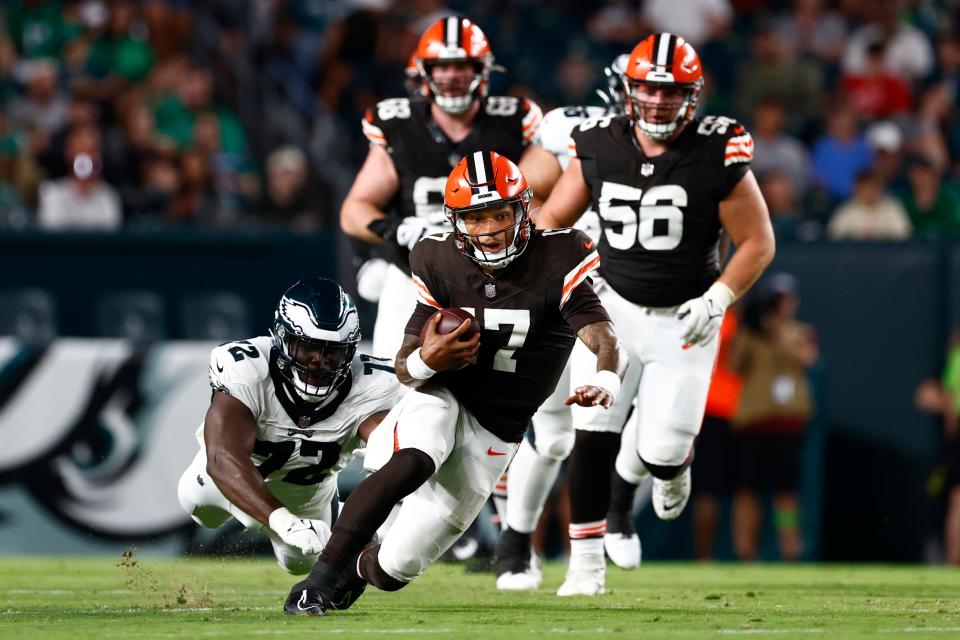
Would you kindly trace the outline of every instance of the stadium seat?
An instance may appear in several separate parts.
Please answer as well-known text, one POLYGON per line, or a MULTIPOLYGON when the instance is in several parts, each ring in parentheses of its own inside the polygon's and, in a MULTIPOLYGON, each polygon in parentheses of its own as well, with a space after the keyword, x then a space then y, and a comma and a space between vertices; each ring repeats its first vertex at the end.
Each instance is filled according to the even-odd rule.
POLYGON ((250 334, 249 308, 244 298, 230 292, 197 292, 183 297, 179 306, 180 333, 183 338, 195 340, 208 340, 220 342, 247 338, 250 334))
POLYGON ((97 303, 96 314, 98 332, 101 336, 127 339, 141 343, 159 341, 167 336, 165 315, 166 311, 164 301, 160 295, 152 291, 140 290, 120 290, 107 293, 101 296, 97 303))
POLYGON ((41 289, 26 288, 0 292, 0 335, 16 337, 27 342, 42 342, 49 341, 57 335, 56 302, 50 293, 41 289))

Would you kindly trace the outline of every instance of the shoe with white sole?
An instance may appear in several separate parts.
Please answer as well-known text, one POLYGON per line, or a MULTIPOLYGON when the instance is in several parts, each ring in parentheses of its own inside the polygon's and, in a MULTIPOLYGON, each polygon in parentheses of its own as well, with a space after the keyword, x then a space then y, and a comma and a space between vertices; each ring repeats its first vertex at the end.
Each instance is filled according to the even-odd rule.
POLYGON ((590 553, 570 556, 570 564, 564 582, 557 591, 557 595, 562 597, 577 596, 596 596, 604 593, 605 573, 606 563, 602 553, 590 553))
POLYGON ((508 528, 502 532, 500 540, 494 554, 494 570, 497 575, 496 587, 500 590, 537 590, 542 582, 542 573, 540 569, 540 559, 531 547, 530 534, 521 533, 508 528))
POLYGON ((642 552, 640 539, 636 533, 606 533, 603 540, 605 552, 615 565, 621 569, 630 570, 637 568, 641 563, 642 552))
POLYGON ((507 570, 498 574, 496 585, 498 590, 535 590, 539 588, 542 581, 542 572, 540 568, 540 560, 536 553, 531 551, 530 556, 524 561, 518 562, 507 570))
POLYGON ((687 503, 691 492, 691 471, 689 465, 680 475, 671 480, 661 480, 654 477, 652 491, 652 501, 656 515, 662 520, 674 520, 681 514, 687 503))

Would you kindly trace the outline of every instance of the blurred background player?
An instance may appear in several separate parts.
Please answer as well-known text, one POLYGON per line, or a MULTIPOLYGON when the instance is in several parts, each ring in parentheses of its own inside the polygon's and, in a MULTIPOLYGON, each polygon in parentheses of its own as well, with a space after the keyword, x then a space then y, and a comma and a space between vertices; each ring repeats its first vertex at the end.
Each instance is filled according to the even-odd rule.
POLYGON ((404 392, 388 362, 355 353, 361 336, 358 315, 352 299, 332 279, 304 278, 289 288, 280 300, 270 335, 220 345, 211 352, 209 375, 213 392, 210 407, 196 437, 202 447, 181 477, 177 491, 182 506, 200 526, 219 528, 232 516, 248 528, 269 536, 278 564, 291 574, 304 574, 310 569, 329 537, 337 494, 337 474, 404 392))
POLYGON ((495 152, 478 151, 464 158, 451 173, 445 189, 445 208, 455 232, 428 238, 411 253, 411 267, 419 296, 396 361, 399 380, 412 388, 401 404, 385 419, 395 427, 371 442, 364 466, 377 470, 352 492, 330 540, 309 578, 293 587, 284 607, 288 614, 322 616, 327 609, 349 606, 336 586, 357 575, 382 590, 396 591, 416 578, 459 538, 481 509, 520 443, 534 412, 555 387, 577 336, 597 354, 597 371, 589 383, 574 390, 568 401, 606 408, 614 401, 624 372, 625 357, 606 314, 587 278, 599 258, 587 236, 574 230, 540 231, 533 228, 529 215, 530 190, 517 165, 495 152), (438 334, 439 309, 451 307, 470 310, 483 330, 468 337, 469 319, 451 333, 438 334), (374 533, 401 499, 399 514, 381 544, 367 546, 374 533))
MULTIPOLYGON (((620 431, 635 398, 637 413, 635 455, 617 457, 617 472, 627 484, 636 485, 649 473, 654 476, 652 502, 660 519, 674 519, 683 511, 690 494, 692 446, 700 427, 717 348, 716 336, 726 308, 756 280, 774 255, 774 238, 767 209, 749 165, 754 145, 745 127, 728 117, 694 117, 703 85, 703 73, 697 52, 680 36, 664 32, 647 37, 633 49, 624 75, 628 114, 589 121, 573 131, 571 153, 575 155, 536 220, 545 229, 572 225, 592 201, 603 230, 598 245, 603 260, 599 273, 607 285, 599 292, 632 357, 622 394, 610 412, 575 411, 576 442, 570 463, 571 513, 571 559, 567 577, 557 595, 594 595, 603 592, 605 577, 603 546, 610 495, 609 470, 620 446, 620 431), (737 248, 721 273, 718 252, 721 230, 731 238, 737 248)), ((590 367, 588 355, 575 350, 571 369, 574 380, 590 367)))
MULTIPOLYGON (((412 100, 408 97, 383 100, 366 113, 361 125, 370 145, 367 157, 341 207, 340 218, 343 231, 362 241, 390 246, 383 249, 391 264, 379 276, 368 270, 364 275, 377 282, 363 289, 380 289, 378 313, 373 336, 373 355, 393 359, 402 343, 404 324, 415 306, 416 294, 409 277, 408 254, 424 235, 451 230, 443 210, 443 189, 449 172, 463 156, 479 148, 492 149, 514 161, 519 161, 543 118, 539 107, 531 101, 515 97, 487 95, 490 75, 495 59, 484 32, 467 18, 451 16, 437 20, 424 32, 411 58, 423 100, 412 100)), ((405 72, 408 83, 414 77, 409 64, 405 72)))
MULTIPOLYGON (((538 588, 542 578, 538 560, 531 548, 531 536, 536 529, 546 501, 555 485, 562 463, 569 455, 575 441, 571 410, 564 402, 571 388, 568 362, 554 391, 532 418, 533 440, 525 438, 509 468, 506 483, 506 514, 503 531, 494 556, 498 590, 530 590, 538 588)), ((546 114, 534 139, 534 144, 521 160, 520 169, 533 187, 533 204, 545 200, 570 161, 569 148, 570 132, 588 119, 623 113, 624 103, 623 84, 621 78, 628 56, 623 54, 604 70, 608 89, 601 94, 606 106, 587 106, 579 105, 555 108, 546 114)), ((633 568, 639 564, 639 540, 634 536, 632 540, 614 539, 610 544, 616 547, 611 557, 620 567, 633 568), (624 545, 625 552, 616 553, 624 545)), ((575 227, 587 233, 595 243, 599 238, 599 223, 595 212, 589 209, 577 221, 575 227)))

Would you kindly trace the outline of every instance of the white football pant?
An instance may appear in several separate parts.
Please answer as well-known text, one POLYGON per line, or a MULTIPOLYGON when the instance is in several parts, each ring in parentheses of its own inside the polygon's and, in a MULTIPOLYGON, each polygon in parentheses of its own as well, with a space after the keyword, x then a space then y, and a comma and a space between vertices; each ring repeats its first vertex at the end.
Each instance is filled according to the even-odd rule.
POLYGON ((410 390, 370 436, 364 463, 366 469, 375 471, 385 464, 396 449, 415 448, 427 454, 434 461, 437 470, 431 478, 403 500, 395 520, 381 543, 379 562, 384 571, 397 580, 408 582, 420 575, 461 536, 481 510, 516 451, 519 444, 504 441, 482 427, 473 415, 459 403, 448 389, 437 386, 429 386, 416 390, 410 390))
MULTIPOLYGON (((249 530, 261 533, 269 537, 278 564, 286 571, 294 575, 307 574, 319 555, 304 555, 300 549, 284 543, 275 532, 228 501, 218 488, 206 470, 207 461, 205 449, 201 448, 181 477, 178 486, 178 498, 183 509, 199 525, 209 528, 219 528, 232 516, 249 530)), ((336 493, 337 474, 333 474, 318 485, 302 486, 276 481, 268 481, 265 486, 282 504, 298 517, 321 520, 332 526, 332 514, 331 503, 336 493)))
MULTIPOLYGON (((639 460, 626 453, 632 450, 643 460, 655 465, 678 466, 685 462, 700 429, 719 341, 715 340, 705 347, 682 348, 681 333, 682 322, 676 318, 677 307, 661 308, 644 307, 625 300, 607 285, 598 294, 613 322, 630 359, 630 364, 617 399, 609 410, 574 406, 573 417, 575 429, 618 432, 623 428, 632 403, 636 400, 636 433, 626 433, 618 460, 618 469, 627 472, 624 477, 631 481, 646 474, 639 460)), ((571 357, 573 386, 585 384, 594 376, 596 357, 588 350, 575 348, 571 357)))

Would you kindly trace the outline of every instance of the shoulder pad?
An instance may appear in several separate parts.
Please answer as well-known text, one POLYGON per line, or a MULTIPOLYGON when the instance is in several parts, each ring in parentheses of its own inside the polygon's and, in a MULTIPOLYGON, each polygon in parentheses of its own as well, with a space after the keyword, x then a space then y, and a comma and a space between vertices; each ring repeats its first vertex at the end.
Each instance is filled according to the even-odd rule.
POLYGON ((226 343, 215 348, 211 352, 209 367, 209 377, 211 386, 216 390, 224 391, 233 395, 231 387, 235 385, 256 386, 269 377, 269 360, 272 341, 269 337, 262 336, 254 339, 226 343))
POLYGON ((600 107, 584 106, 570 106, 553 109, 544 116, 533 142, 555 155, 567 155, 570 135, 573 129, 585 121, 594 118, 603 116, 606 110, 600 107))
POLYGON ((744 125, 732 118, 724 116, 717 116, 707 115, 700 120, 695 133, 705 136, 715 137, 725 140, 723 166, 727 167, 736 164, 749 164, 753 158, 754 145, 752 137, 744 125))

